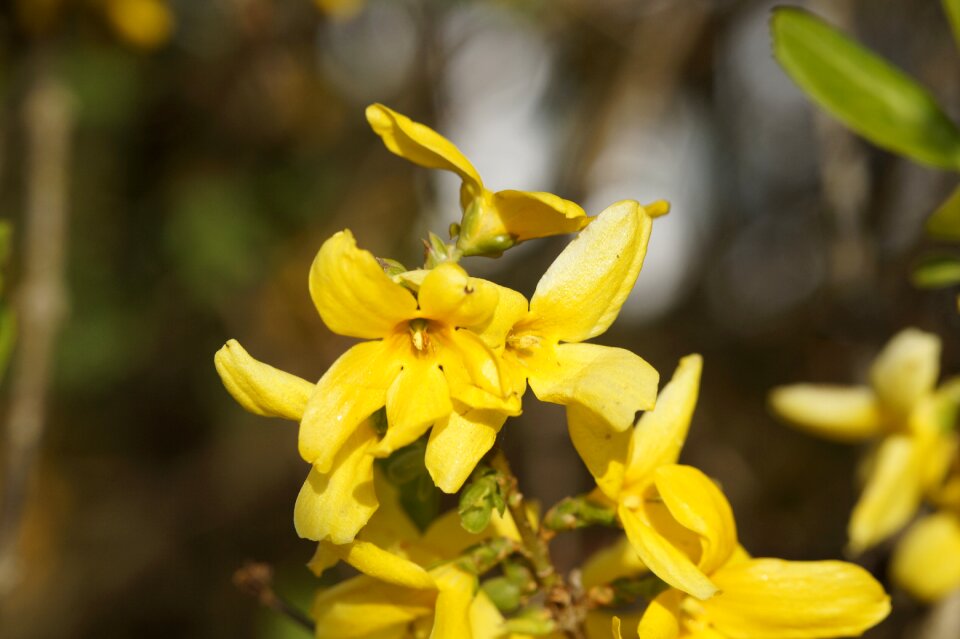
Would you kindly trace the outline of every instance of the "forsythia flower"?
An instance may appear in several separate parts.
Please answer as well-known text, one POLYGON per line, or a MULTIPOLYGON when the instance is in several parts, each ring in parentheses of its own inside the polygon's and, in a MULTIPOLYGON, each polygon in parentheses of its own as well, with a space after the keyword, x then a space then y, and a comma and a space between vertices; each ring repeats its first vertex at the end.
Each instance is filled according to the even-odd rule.
POLYGON ((870 372, 871 386, 852 387, 806 384, 800 384, 776 388, 771 394, 771 405, 775 413, 790 422, 825 437, 842 441, 880 440, 875 449, 864 491, 852 513, 848 528, 851 551, 861 552, 881 541, 901 528, 915 513, 924 493, 941 482, 958 444, 952 425, 942 423, 943 410, 958 403, 957 382, 949 382, 935 391, 939 369, 940 339, 933 335, 909 327, 894 336, 875 361, 870 372))
POLYGON ((919 599, 930 602, 937 600, 960 587, 960 518, 955 512, 941 511, 920 519, 911 526, 899 541, 893 556, 891 569, 892 575, 897 584, 919 599))
POLYGON ((524 240, 579 231, 591 220, 579 205, 549 193, 506 190, 494 193, 485 188, 475 168, 452 143, 427 126, 413 121, 381 104, 374 104, 367 108, 366 115, 369 123, 390 151, 421 166, 455 172, 462 180, 460 198, 464 214, 457 245, 466 255, 498 253, 524 240))

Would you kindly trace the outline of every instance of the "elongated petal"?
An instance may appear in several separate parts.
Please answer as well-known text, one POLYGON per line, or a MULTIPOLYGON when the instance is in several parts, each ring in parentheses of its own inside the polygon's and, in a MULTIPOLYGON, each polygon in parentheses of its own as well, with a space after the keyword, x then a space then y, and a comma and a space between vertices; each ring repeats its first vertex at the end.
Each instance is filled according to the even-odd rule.
POLYGON ((618 515, 632 546, 644 564, 655 574, 669 584, 700 599, 707 599, 717 593, 717 588, 709 578, 700 571, 690 557, 636 513, 621 505, 618 510, 618 515))
POLYGON ((366 108, 366 117, 374 132, 381 137, 387 148, 395 154, 424 167, 451 171, 459 175, 463 181, 470 183, 478 192, 482 185, 481 180, 474 167, 458 149, 445 138, 432 129, 390 109, 382 104, 373 104, 366 108))
POLYGON ((225 387, 238 403, 250 412, 267 417, 280 417, 298 422, 302 418, 307 402, 316 386, 305 380, 258 361, 251 357, 236 340, 229 340, 216 354, 214 360, 216 368, 225 387))
POLYGON ((666 465, 658 468, 655 473, 655 483, 658 492, 671 514, 680 525, 696 533, 701 539, 702 553, 697 567, 706 574, 710 574, 730 558, 737 546, 737 534, 731 506, 720 489, 704 474, 694 467, 681 465, 666 465))
MULTIPOLYGON (((441 345, 439 356, 445 372, 452 386, 468 383, 498 398, 507 398, 512 390, 504 385, 502 377, 500 358, 490 349, 478 335, 469 330, 444 331, 435 337, 441 345)), ((469 396, 457 397, 468 403, 469 396)), ((482 408, 489 406, 481 405, 473 407, 482 408)))
POLYGON ((837 441, 848 442, 861 441, 878 436, 883 433, 881 412, 876 394, 869 387, 852 387, 806 384, 797 384, 774 389, 770 395, 770 405, 774 412, 783 419, 814 434, 837 441))
POLYGON ((644 258, 652 222, 635 201, 621 201, 607 208, 568 245, 542 277, 531 300, 529 322, 531 330, 566 342, 578 342, 592 338, 604 332, 614 320, 637 278, 644 258))
POLYGON ((415 441, 422 435, 436 422, 447 417, 453 410, 448 384, 436 360, 429 358, 413 358, 408 360, 388 392, 386 402, 386 408, 388 425, 386 433, 376 449, 376 455, 387 455, 398 449, 415 441))
POLYGON ((422 316, 427 318, 441 320, 452 327, 484 327, 491 319, 498 303, 500 287, 483 279, 469 277, 462 267, 450 262, 437 265, 424 279, 419 291, 418 299, 422 316))
POLYGON ((311 609, 312 616, 316 623, 315 630, 317 639, 367 639, 371 637, 386 637, 391 628, 406 631, 407 626, 414 621, 432 614, 437 596, 436 591, 411 589, 381 582, 366 576, 358 576, 319 592, 311 609))
POLYGON ((360 422, 385 405, 388 390, 400 372, 402 361, 398 355, 397 347, 392 340, 363 342, 352 347, 336 360, 320 380, 306 407, 299 432, 299 449, 302 457, 313 464, 321 474, 329 472, 335 455, 360 422))
POLYGON ((614 616, 611 621, 611 633, 614 639, 622 639, 621 626, 621 621, 619 617, 614 616))
POLYGON ((633 430, 627 456, 626 483, 641 482, 651 477, 654 470, 659 466, 676 462, 683 447, 697 402, 702 368, 702 358, 698 355, 690 355, 681 359, 670 381, 659 394, 654 409, 643 414, 633 430))
POLYGON ((623 483, 626 452, 632 433, 628 430, 618 432, 609 426, 606 420, 598 416, 591 410, 577 404, 571 404, 566 408, 569 435, 574 446, 589 471, 596 481, 598 487, 609 499, 616 500, 623 483))
POLYGON ((907 436, 896 435, 887 437, 878 448, 866 486, 852 513, 848 528, 851 552, 862 552, 891 535, 904 526, 917 509, 921 499, 924 461, 918 456, 917 440, 907 436))
POLYGON ((373 458, 368 452, 376 442, 376 433, 370 422, 363 422, 346 441, 334 459, 331 471, 325 474, 313 467, 297 498, 294 519, 298 536, 318 541, 329 540, 337 544, 345 544, 351 542, 377 509, 378 503, 374 488, 373 467, 373 458))
POLYGON ((613 430, 623 431, 633 425, 638 412, 652 408, 655 402, 659 376, 656 370, 641 358, 628 350, 592 344, 559 344, 555 350, 555 360, 538 359, 538 365, 530 371, 529 384, 539 400, 567 405, 575 402, 604 418, 613 430), (552 365, 547 366, 539 365, 539 361, 551 361, 552 365))
POLYGON ((913 525, 898 543, 892 562, 892 574, 896 583, 915 597, 928 602, 934 602, 960 587, 960 521, 955 514, 939 512, 919 520, 913 525))
POLYGON ((476 588, 476 577, 450 564, 431 570, 431 575, 436 582, 439 589, 439 595, 436 602, 436 612, 430 639, 472 639, 470 617, 470 610, 476 588))
POLYGON ((511 190, 496 192, 493 197, 493 205, 498 213, 505 232, 514 237, 518 242, 530 239, 577 232, 586 226, 591 220, 580 206, 573 202, 545 192, 530 192, 511 190))
POLYGON ((908 328, 895 335, 885 347, 873 364, 870 374, 871 381, 880 399, 886 407, 901 415, 908 413, 921 396, 930 393, 933 389, 939 374, 939 361, 942 341, 935 335, 912 328, 908 328))
POLYGON ((401 322, 416 317, 417 306, 415 298, 409 290, 393 281, 385 272, 372 254, 357 247, 354 237, 348 229, 335 234, 323 244, 312 265, 309 276, 309 288, 311 296, 324 322, 331 331, 342 335, 368 339, 384 337, 401 322))
POLYGON ((457 493, 482 458, 492 447, 500 429, 508 417, 504 414, 496 411, 484 410, 468 410, 461 413, 455 410, 445 418, 436 423, 432 429, 425 453, 425 464, 436 486, 446 493, 457 493))
POLYGON ((890 601, 882 587, 868 572, 853 564, 838 561, 794 562, 772 559, 757 559, 719 570, 713 577, 721 592, 703 604, 708 620, 720 631, 733 639, 804 639, 857 636, 886 617, 890 610, 890 601))
POLYGON ((437 588, 435 582, 423 568, 409 560, 381 548, 369 542, 357 539, 347 545, 339 545, 324 541, 319 542, 318 549, 308 566, 317 574, 322 573, 322 569, 330 565, 329 557, 334 556, 352 566, 361 572, 384 582, 410 588, 421 589, 437 588))
POLYGON ((682 592, 670 588, 656 597, 647 608, 641 619, 638 631, 639 636, 643 639, 676 639, 680 631, 680 605, 684 596, 682 592))
POLYGON ((619 578, 638 575, 647 572, 647 568, 626 537, 621 537, 613 544, 594 553, 581 567, 582 581, 584 588, 588 590, 593 587, 608 584, 619 578))

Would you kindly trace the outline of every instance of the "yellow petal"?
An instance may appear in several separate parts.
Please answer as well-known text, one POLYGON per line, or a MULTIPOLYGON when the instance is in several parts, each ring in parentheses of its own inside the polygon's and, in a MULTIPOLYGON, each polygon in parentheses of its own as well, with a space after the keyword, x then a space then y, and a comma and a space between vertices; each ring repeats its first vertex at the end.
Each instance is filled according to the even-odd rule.
POLYGON ((298 536, 314 540, 329 540, 337 544, 345 544, 351 542, 377 509, 378 503, 374 487, 373 458, 368 452, 376 442, 376 433, 370 422, 363 422, 348 438, 335 457, 330 473, 323 473, 313 467, 297 498, 294 520, 298 536))
POLYGON ((406 631, 407 627, 414 621, 432 614, 437 596, 436 591, 410 589, 380 582, 367 576, 359 576, 342 582, 331 588, 320 590, 311 609, 311 615, 316 622, 315 629, 317 639, 363 639, 387 637, 390 630, 406 631))
POLYGON ((308 401, 316 386, 300 378, 258 361, 251 357, 236 340, 229 340, 216 354, 214 360, 216 368, 225 387, 238 403, 250 412, 267 417, 280 417, 298 422, 302 417, 308 401))
POLYGON ((476 577, 449 564, 431 570, 431 575, 436 582, 439 592, 436 603, 436 612, 430 639, 471 639, 470 610, 476 588, 476 577))
POLYGON ((690 355, 681 359, 670 381, 659 394, 654 409, 643 414, 632 432, 627 459, 626 482, 630 484, 649 480, 657 466, 676 463, 684 444, 697 402, 703 359, 698 355, 690 355))
POLYGON ((579 342, 603 333, 615 319, 634 284, 641 268, 652 224, 651 220, 634 201, 621 201, 607 208, 568 245, 542 277, 531 300, 529 325, 534 331, 562 341, 579 342))
POLYGON ((709 574, 726 562, 737 547, 737 534, 731 507, 720 489, 704 474, 693 466, 667 465, 658 468, 655 473, 655 483, 657 491, 675 520, 684 527, 700 536, 702 551, 698 566, 705 574, 709 574))
POLYGON ((919 398, 933 390, 939 373, 939 362, 941 347, 940 339, 936 335, 913 328, 908 328, 895 335, 885 347, 873 364, 870 374, 871 382, 877 394, 884 405, 895 413, 902 415, 907 414, 919 398))
POLYGON ((547 192, 530 192, 511 190, 496 192, 493 197, 493 206, 497 211, 505 233, 509 234, 518 242, 530 239, 577 232, 586 226, 590 221, 583 209, 575 203, 547 192))
POLYGON ((581 566, 582 581, 584 588, 588 590, 593 587, 608 584, 622 577, 635 576, 648 571, 626 537, 621 537, 615 543, 596 552, 581 566))
POLYGON ((432 429, 425 453, 425 464, 436 486, 446 493, 457 493, 482 458, 492 447, 499 431, 508 416, 497 411, 483 410, 467 410, 462 413, 455 410, 445 418, 436 423, 432 429))
POLYGON ((435 582, 423 568, 409 560, 387 551, 372 543, 357 539, 348 544, 340 545, 325 541, 319 542, 316 554, 308 565, 315 574, 322 574, 322 569, 329 566, 329 557, 332 555, 356 568, 360 572, 384 582, 410 588, 421 589, 437 588, 435 582))
POLYGON ((857 636, 886 617, 890 610, 890 602, 882 587, 868 572, 853 564, 838 561, 794 562, 772 559, 757 559, 725 568, 714 574, 714 579, 721 592, 713 598, 703 603, 706 618, 722 633, 734 639, 803 639, 857 636))
POLYGON ((567 416, 568 430, 572 443, 602 492, 611 499, 616 500, 623 483, 625 456, 631 435, 629 430, 619 432, 611 428, 605 419, 599 417, 592 411, 577 404, 572 404, 567 407, 567 416))
POLYGON ((482 590, 478 590, 470 607, 469 616, 471 631, 471 639, 501 639, 503 635, 501 627, 504 622, 504 618, 499 611, 496 606, 482 590))
POLYGON ((374 483, 377 496, 380 506, 368 522, 360 534, 360 538, 384 548, 392 550, 398 547, 403 547, 418 540, 421 536, 421 532, 407 514, 400 501, 400 496, 398 488, 387 480, 375 465, 374 472, 374 483))
POLYGON ((495 351, 500 351, 504 347, 507 336, 517 323, 528 314, 529 303, 521 293, 509 288, 496 285, 498 289, 498 304, 489 322, 478 334, 487 346, 495 351))
POLYGON ((672 586, 701 599, 707 599, 717 593, 717 588, 708 577, 701 572, 687 554, 682 551, 667 537, 662 534, 636 513, 621 505, 618 509, 618 515, 630 542, 642 561, 653 573, 672 586))
MULTIPOLYGON (((445 373, 452 387, 468 383, 497 398, 507 398, 511 391, 503 384, 500 359, 483 341, 480 337, 471 331, 465 330, 445 331, 438 334, 436 339, 440 345, 439 357, 445 373)), ((469 396, 465 395, 456 397, 469 404, 469 396)), ((476 408, 490 407, 486 405, 472 406, 476 408)))
POLYGON ((542 401, 564 404, 577 403, 605 419, 612 429, 622 432, 633 425, 638 412, 654 407, 659 376, 656 370, 641 358, 628 350, 592 344, 559 344, 555 350, 555 359, 543 358, 530 370, 529 383, 536 396, 542 401), (553 365, 540 365, 541 360, 553 365))
POLYGON ((851 442, 865 440, 883 434, 881 412, 875 393, 869 387, 851 387, 808 384, 798 384, 775 388, 770 395, 770 407, 781 418, 816 435, 842 442, 851 442))
POLYGON ((418 293, 421 315, 427 318, 440 320, 453 327, 483 327, 489 322, 497 306, 500 287, 482 279, 469 277, 462 267, 456 264, 447 262, 437 266, 425 277, 418 293))
POLYGON ((887 437, 878 448, 864 491, 853 510, 848 527, 851 551, 855 553, 862 552, 891 535, 904 526, 917 509, 921 499, 924 461, 918 453, 915 439, 907 436, 897 435, 887 437))
POLYGON ((329 472, 335 455, 360 422, 385 405, 388 390, 400 372, 402 361, 397 355, 396 339, 361 343, 352 347, 336 360, 320 380, 306 407, 299 432, 299 450, 303 458, 314 465, 320 473, 329 472))
POLYGON ((371 253, 357 248, 355 239, 349 230, 343 230, 325 241, 312 264, 309 276, 309 288, 311 296, 325 324, 334 332, 342 335, 369 339, 384 337, 400 323, 416 316, 417 304, 412 292, 393 281, 386 273, 371 253))
POLYGON ((953 513, 939 512, 919 520, 910 528, 899 542, 893 556, 891 571, 895 581, 913 596, 924 601, 933 602, 960 588, 960 521, 953 513))
POLYGON ((621 628, 621 621, 618 617, 614 616, 611 622, 611 628, 612 636, 616 639, 622 639, 621 628))
POLYGON ((404 367, 388 391, 386 405, 388 427, 385 435, 377 447, 375 453, 384 456, 415 441, 428 430, 433 423, 448 416, 453 409, 448 385, 437 361, 431 358, 411 358, 405 362, 404 367))
POLYGON ((481 179, 472 165, 452 143, 432 129, 424 125, 413 121, 381 104, 374 104, 367 107, 366 112, 367 119, 374 132, 381 137, 387 148, 395 154, 424 167, 451 171, 459 175, 464 182, 469 183, 478 193, 482 186, 481 179))
POLYGON ((669 589, 656 597, 648 606, 641 619, 638 629, 639 636, 643 639, 676 639, 680 631, 680 605, 684 596, 682 592, 674 589, 669 589))
POLYGON ((516 541, 520 540, 519 533, 508 511, 502 517, 494 511, 489 527, 480 534, 469 533, 462 526, 459 514, 455 509, 441 515, 430 524, 415 548, 410 548, 412 558, 421 564, 434 563, 439 560, 448 560, 456 557, 468 548, 492 537, 504 537, 516 541))

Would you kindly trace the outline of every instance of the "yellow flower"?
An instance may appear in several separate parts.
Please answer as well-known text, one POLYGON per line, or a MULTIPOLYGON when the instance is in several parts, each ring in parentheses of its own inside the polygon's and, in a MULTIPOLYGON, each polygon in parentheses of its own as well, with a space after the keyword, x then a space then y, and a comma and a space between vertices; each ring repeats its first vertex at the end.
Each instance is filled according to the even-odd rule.
POLYGON ((167 4, 162 0, 107 0, 105 8, 107 17, 113 27, 128 43, 145 50, 155 49, 164 44, 170 39, 174 26, 174 18, 167 4))
POLYGON ((942 511, 923 518, 913 524, 899 541, 893 556, 891 570, 894 581, 912 595, 924 601, 933 602, 960 588, 960 518, 954 512, 942 511))
POLYGON ((935 391, 939 368, 940 340, 934 335, 910 328, 894 336, 875 361, 870 372, 871 385, 854 387, 802 384, 776 388, 770 395, 772 410, 782 418, 811 432, 840 441, 879 440, 869 464, 865 488, 851 515, 848 530, 851 552, 862 552, 896 532, 913 516, 925 492, 941 482, 958 443, 950 425, 944 423, 944 412, 960 402, 960 382, 948 382, 935 391))
POLYGON ((549 193, 506 190, 494 193, 485 188, 475 168, 452 143, 427 126, 413 121, 381 104, 375 104, 367 107, 366 114, 369 123, 390 151, 421 166, 451 171, 462 179, 460 198, 464 213, 457 246, 466 255, 499 253, 513 245, 528 239, 575 232, 583 228, 590 220, 579 205, 549 193))

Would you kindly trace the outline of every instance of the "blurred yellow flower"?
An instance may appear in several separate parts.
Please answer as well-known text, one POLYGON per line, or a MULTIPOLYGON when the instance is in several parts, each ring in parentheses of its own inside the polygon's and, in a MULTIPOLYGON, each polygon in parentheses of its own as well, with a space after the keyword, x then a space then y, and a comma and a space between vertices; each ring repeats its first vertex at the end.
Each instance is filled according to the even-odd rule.
POLYGON ((366 3, 365 0, 314 0, 316 7, 323 13, 336 20, 348 20, 356 16, 364 7, 366 3))
POLYGON ((960 518, 954 512, 942 511, 922 518, 912 525, 898 543, 893 556, 891 570, 895 582, 916 598, 928 602, 933 602, 960 588, 960 518))
POLYGON ((951 417, 960 401, 960 380, 948 381, 938 391, 935 387, 939 372, 940 340, 934 335, 909 327, 894 336, 874 362, 870 372, 871 385, 850 387, 810 384, 799 384, 773 389, 770 398, 772 409, 782 418, 813 433, 839 441, 879 440, 867 467, 868 475, 863 493, 852 513, 848 528, 851 552, 862 552, 899 530, 914 514, 924 494, 942 481, 958 444, 951 417))
POLYGON ((164 0, 107 0, 105 9, 108 20, 114 29, 126 42, 139 48, 148 50, 157 48, 168 41, 172 33, 174 25, 174 17, 169 7, 164 0))

